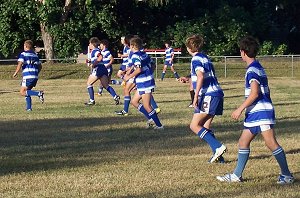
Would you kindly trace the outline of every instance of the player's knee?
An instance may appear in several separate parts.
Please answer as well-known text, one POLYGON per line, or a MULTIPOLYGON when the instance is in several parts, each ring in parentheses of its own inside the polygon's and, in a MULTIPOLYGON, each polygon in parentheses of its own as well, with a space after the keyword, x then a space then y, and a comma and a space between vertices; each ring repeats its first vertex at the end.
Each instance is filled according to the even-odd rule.
POLYGON ((241 139, 239 139, 238 146, 238 148, 243 149, 249 148, 250 144, 250 142, 246 142, 245 140, 241 139))
POLYGON ((136 109, 139 105, 138 101, 132 100, 131 99, 131 103, 136 109))
POLYGON ((265 141, 265 145, 272 151, 276 149, 280 146, 277 142, 276 140, 273 140, 269 141, 265 141))
POLYGON ((22 89, 20 91, 20 95, 22 96, 26 96, 26 90, 22 89))
POLYGON ((190 126, 189 126, 191 130, 195 133, 197 132, 195 132, 196 130, 197 125, 196 127, 194 123, 190 123, 190 126))

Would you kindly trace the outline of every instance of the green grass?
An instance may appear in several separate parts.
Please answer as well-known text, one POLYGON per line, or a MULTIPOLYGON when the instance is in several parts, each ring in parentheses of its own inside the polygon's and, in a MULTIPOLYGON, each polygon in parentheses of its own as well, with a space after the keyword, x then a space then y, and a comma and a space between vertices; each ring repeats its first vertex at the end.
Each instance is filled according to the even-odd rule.
MULTIPOLYGON (((238 80, 219 78, 225 93, 224 115, 215 119, 213 125, 217 137, 228 146, 228 152, 223 156, 227 159, 227 164, 207 164, 211 154, 209 146, 191 132, 188 126, 193 114, 192 109, 186 107, 190 103, 188 85, 177 82, 172 78, 157 82, 157 87, 154 96, 162 112, 159 116, 165 127, 164 131, 145 130, 145 118, 130 106, 130 115, 126 117, 118 117, 114 114, 114 110, 120 110, 123 106, 115 106, 113 101, 107 92, 101 97, 96 96, 96 105, 92 107, 86 107, 82 104, 89 98, 85 86, 87 74, 80 79, 40 78, 37 88, 45 90, 45 104, 40 104, 37 98, 33 98, 33 112, 26 112, 24 98, 19 95, 19 80, 0 80, 0 197, 119 197, 230 197, 299 197, 300 187, 300 147, 299 143, 300 135, 300 81, 295 79, 291 81, 287 78, 278 78, 270 79, 271 94, 276 110, 277 121, 276 130, 278 140, 285 150, 288 162, 291 170, 297 179, 293 185, 285 186, 277 186, 276 181, 279 171, 276 161, 260 137, 253 141, 251 148, 251 155, 243 176, 246 182, 238 184, 219 183, 214 177, 234 170, 238 148, 237 143, 242 127, 242 121, 233 121, 230 117, 231 113, 243 99, 244 90, 242 78, 238 80)), ((122 93, 121 86, 115 86, 117 92, 122 93)))

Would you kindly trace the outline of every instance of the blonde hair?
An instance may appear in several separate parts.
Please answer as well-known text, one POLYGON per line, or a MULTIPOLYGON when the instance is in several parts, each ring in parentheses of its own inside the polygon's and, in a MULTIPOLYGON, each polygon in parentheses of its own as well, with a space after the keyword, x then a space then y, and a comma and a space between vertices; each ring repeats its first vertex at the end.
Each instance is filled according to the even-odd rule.
POLYGON ((189 37, 186 40, 186 45, 185 43, 186 47, 188 47, 191 51, 192 52, 196 52, 200 51, 203 46, 204 42, 204 40, 202 36, 198 35, 193 35, 189 37))
POLYGON ((33 41, 30 40, 26 40, 24 43, 25 46, 29 49, 33 49, 33 41))

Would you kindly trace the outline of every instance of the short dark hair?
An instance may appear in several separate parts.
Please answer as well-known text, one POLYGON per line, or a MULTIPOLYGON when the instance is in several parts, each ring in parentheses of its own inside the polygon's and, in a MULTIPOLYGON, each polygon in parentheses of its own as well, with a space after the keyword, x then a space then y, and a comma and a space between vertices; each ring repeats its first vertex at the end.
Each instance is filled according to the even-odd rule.
POLYGON ((130 39, 134 38, 133 37, 133 35, 131 34, 127 34, 129 35, 126 35, 124 40, 127 45, 131 44, 130 43, 130 39))
POLYGON ((105 39, 104 39, 100 41, 100 44, 102 44, 106 46, 107 48, 109 45, 109 41, 105 39))
POLYGON ((96 37, 92 37, 91 39, 90 37, 89 43, 91 43, 96 49, 98 47, 100 42, 98 38, 96 37))
POLYGON ((138 49, 139 50, 143 48, 143 42, 141 38, 137 37, 133 37, 130 41, 130 45, 131 45, 138 49))
POLYGON ((164 43, 164 44, 168 44, 170 46, 171 45, 171 41, 170 40, 166 40, 164 43))
POLYGON ((239 43, 240 50, 244 51, 247 56, 251 58, 255 58, 259 51, 259 43, 257 39, 256 39, 252 36, 246 36, 242 38, 239 43))

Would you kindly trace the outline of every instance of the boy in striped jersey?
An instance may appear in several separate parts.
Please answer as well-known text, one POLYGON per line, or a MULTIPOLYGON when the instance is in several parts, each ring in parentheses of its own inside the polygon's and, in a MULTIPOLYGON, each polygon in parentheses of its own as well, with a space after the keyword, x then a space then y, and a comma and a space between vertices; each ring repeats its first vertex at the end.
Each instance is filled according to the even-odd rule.
MULTIPOLYGON (((118 115, 124 116, 127 116, 129 112, 129 105, 131 101, 131 93, 135 88, 136 86, 134 78, 130 78, 132 79, 127 80, 125 85, 124 88, 124 106, 123 110, 114 112, 118 115)), ((129 48, 127 60, 126 68, 125 72, 122 72, 123 74, 122 78, 127 73, 129 76, 132 71, 133 71, 132 68, 133 65, 131 60, 133 53, 129 48)), ((157 104, 154 99, 152 94, 150 101, 152 108, 154 108, 156 112, 157 113, 161 112, 160 108, 158 108, 157 104)), ((125 37, 125 41, 129 43, 127 44, 130 44, 130 39, 134 37, 132 35, 128 35, 125 37)), ((151 59, 151 65, 154 66, 156 65, 154 63, 151 59)), ((155 67, 152 67, 152 72, 154 71, 153 68, 155 67)))
POLYGON ((127 81, 134 78, 137 89, 130 103, 135 107, 142 113, 144 114, 147 119, 147 127, 150 127, 150 123, 153 122, 155 123, 154 129, 159 130, 164 128, 160 122, 156 112, 151 106, 151 102, 152 93, 155 87, 155 82, 152 74, 153 74, 151 63, 151 59, 145 52, 140 50, 143 48, 143 43, 141 39, 137 37, 135 37, 130 40, 130 49, 132 52, 131 61, 133 72, 128 73, 124 76, 124 80, 127 81), (142 99, 143 104, 138 102, 142 99))
POLYGON ((165 61, 161 77, 161 81, 163 81, 166 71, 167 67, 170 67, 172 72, 173 72, 176 79, 179 80, 180 77, 179 76, 177 72, 175 71, 173 63, 174 61, 174 51, 172 47, 171 48, 171 43, 170 41, 166 41, 165 44, 166 50, 165 48, 165 52, 166 58, 165 56, 165 61))
POLYGON ((267 147, 271 150, 279 165, 281 170, 281 173, 277 182, 279 184, 286 184, 293 183, 294 179, 288 167, 284 150, 282 148, 278 143, 276 139, 273 127, 275 123, 275 114, 270 95, 267 76, 264 69, 259 62, 255 58, 259 50, 259 44, 257 40, 251 36, 245 36, 240 42, 240 53, 243 60, 247 63, 247 68, 245 78, 245 101, 232 113, 231 117, 236 120, 240 117, 243 111, 245 110, 244 128, 239 140, 239 148, 237 165, 233 173, 222 176, 217 176, 218 181, 233 182, 239 182, 243 181, 242 174, 249 158, 251 141, 259 134, 261 134, 267 147))
MULTIPOLYGON (((104 65, 107 69, 108 73, 108 79, 109 85, 111 82, 111 78, 113 70, 112 65, 114 59, 111 53, 108 49, 109 43, 109 41, 105 39, 104 39, 100 41, 100 48, 102 57, 103 57, 102 61, 104 65)), ((98 93, 98 95, 102 95, 103 90, 103 86, 100 81, 100 83, 98 93)))
POLYGON ((110 93, 114 100, 116 105, 120 104, 119 103, 120 98, 116 93, 114 89, 110 86, 109 87, 108 75, 108 71, 104 64, 103 59, 103 57, 98 47, 100 42, 98 38, 96 37, 92 37, 89 41, 89 49, 91 49, 91 58, 88 62, 90 67, 91 67, 91 72, 88 78, 87 83, 87 89, 90 97, 89 101, 84 104, 88 106, 93 105, 95 105, 94 93, 93 84, 100 78, 100 82, 106 90, 110 93))
POLYGON ((33 91, 32 88, 36 86, 38 79, 38 75, 42 68, 41 63, 37 55, 33 50, 33 42, 30 40, 26 40, 24 43, 24 51, 19 55, 18 60, 18 64, 15 72, 13 75, 15 78, 22 67, 22 73, 23 77, 21 85, 20 94, 25 97, 26 101, 26 110, 28 111, 32 111, 31 102, 32 104, 31 97, 31 96, 35 96, 39 97, 40 100, 43 104, 44 100, 44 95, 43 91, 33 91))
POLYGON ((125 86, 126 82, 124 80, 123 82, 123 77, 126 71, 129 66, 129 58, 128 58, 130 53, 129 42, 131 36, 122 36, 121 38, 121 42, 123 46, 123 48, 122 55, 120 52, 118 55, 119 58, 122 58, 122 63, 117 73, 117 76, 122 79, 121 81, 117 80, 111 80, 111 83, 114 84, 119 84, 125 86))
POLYGON ((198 35, 194 35, 186 39, 187 51, 193 56, 191 62, 191 78, 195 94, 193 102, 194 114, 190 126, 191 130, 201 138, 207 142, 213 151, 213 155, 209 161, 210 163, 219 161, 220 162, 225 162, 222 156, 226 151, 226 146, 219 142, 215 137, 210 127, 215 115, 222 115, 223 111, 223 99, 224 95, 216 77, 213 65, 209 59, 206 55, 200 52, 202 48, 204 41, 202 37, 198 35))

